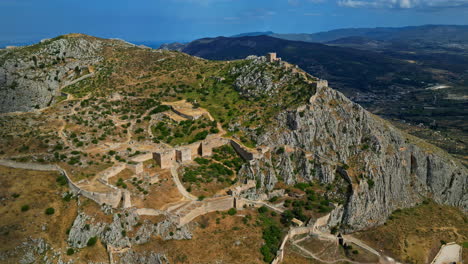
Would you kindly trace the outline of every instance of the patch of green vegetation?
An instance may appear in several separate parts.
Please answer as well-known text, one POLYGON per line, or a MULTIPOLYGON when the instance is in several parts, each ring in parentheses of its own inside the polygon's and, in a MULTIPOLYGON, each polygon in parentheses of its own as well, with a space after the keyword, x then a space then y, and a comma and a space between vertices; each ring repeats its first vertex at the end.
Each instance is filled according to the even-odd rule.
POLYGON ((45 212, 46 215, 53 215, 55 213, 55 209, 50 207, 46 209, 45 212))
POLYGON ((24 205, 21 207, 21 211, 24 212, 28 211, 30 208, 30 206, 28 205, 24 205))
POLYGON ((185 169, 182 180, 185 182, 189 182, 193 183, 198 182, 211 182, 214 178, 222 182, 230 179, 227 179, 234 174, 231 169, 221 164, 212 162, 208 165, 202 165, 198 167, 193 167, 185 169))
POLYGON ((93 236, 95 237, 91 237, 87 242, 87 246, 90 247, 95 245, 97 241, 97 237, 93 236))
POLYGON ((232 215, 234 215, 238 212, 237 211, 235 208, 231 208, 227 211, 228 215, 234 216, 232 215))
POLYGON ((63 92, 68 93, 76 97, 77 98, 81 98, 94 91, 96 88, 92 80, 86 79, 80 81, 66 87, 62 89, 63 92))
POLYGON ((179 122, 174 121, 167 118, 165 120, 160 122, 152 128, 154 136, 156 140, 165 142, 169 144, 176 145, 183 145, 193 143, 197 141, 204 140, 213 129, 216 128, 216 122, 212 122, 205 118, 202 118, 198 120, 187 120, 179 122))
POLYGON ((245 162, 243 159, 238 156, 233 147, 229 144, 213 149, 213 153, 212 159, 213 159, 232 169, 236 171, 238 171, 245 162))
POLYGON ((68 183, 67 178, 63 175, 61 175, 57 177, 56 180, 57 183, 62 186, 66 185, 68 183))
POLYGON ((267 209, 265 212, 260 214, 259 217, 262 227, 263 231, 262 233, 262 237, 265 243, 260 249, 264 262, 271 263, 275 257, 280 245, 282 236, 282 231, 280 227, 276 221, 272 218, 266 215, 268 211, 267 209))
POLYGON ((74 254, 74 249, 72 248, 68 248, 66 253, 68 254, 66 255, 70 255, 69 256, 74 254))

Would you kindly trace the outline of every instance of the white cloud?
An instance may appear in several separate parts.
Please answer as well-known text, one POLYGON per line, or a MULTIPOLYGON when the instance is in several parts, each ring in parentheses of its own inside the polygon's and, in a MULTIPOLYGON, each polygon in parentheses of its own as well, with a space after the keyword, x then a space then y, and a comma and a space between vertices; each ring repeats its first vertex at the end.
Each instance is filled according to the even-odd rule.
POLYGON ((287 0, 288 4, 293 6, 297 6, 302 4, 302 3, 306 4, 308 3, 312 3, 316 4, 325 2, 327 0, 287 0))
POLYGON ((468 7, 468 0, 339 0, 338 3, 341 6, 355 8, 365 7, 372 8, 395 8, 399 9, 420 8, 443 8, 464 7, 468 7))

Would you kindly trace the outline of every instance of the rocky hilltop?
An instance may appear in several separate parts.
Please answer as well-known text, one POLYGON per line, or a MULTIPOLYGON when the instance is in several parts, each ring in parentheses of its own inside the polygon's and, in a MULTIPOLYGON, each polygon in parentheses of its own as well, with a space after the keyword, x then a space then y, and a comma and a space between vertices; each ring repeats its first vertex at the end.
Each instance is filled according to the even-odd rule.
POLYGON ((52 105, 62 95, 59 90, 72 84, 94 75, 97 70, 96 65, 103 60, 102 54, 105 46, 128 46, 132 45, 117 40, 105 41, 80 34, 70 34, 56 38, 44 40, 39 44, 29 46, 0 50, 0 112, 30 111, 52 105))
POLYGON ((382 119, 368 112, 358 105, 352 102, 340 93, 328 87, 324 87, 317 90, 316 94, 310 98, 309 103, 292 110, 279 114, 269 130, 258 137, 257 142, 275 151, 271 158, 266 156, 250 165, 245 171, 245 177, 259 179, 267 190, 271 191, 279 178, 290 184, 299 182, 317 180, 323 183, 332 183, 341 177, 345 180, 348 191, 345 202, 337 206, 332 215, 331 226, 338 225, 348 232, 360 230, 382 224, 394 210, 413 206, 421 202, 424 198, 429 197, 440 203, 456 206, 466 212, 468 211, 468 174, 466 168, 454 160, 445 152, 417 138, 403 133, 382 119))
POLYGON ((24 111, 21 115, 8 113, 0 115, 0 169, 6 171, 0 175, 6 183, 1 188, 4 206, 0 242, 11 240, 22 244, 9 244, 7 249, 0 248, 0 261, 18 258, 21 263, 33 263, 37 257, 47 263, 72 263, 81 257, 89 263, 139 263, 205 262, 252 263, 272 262, 275 256, 282 256, 281 238, 294 238, 293 217, 303 233, 318 232, 318 225, 334 242, 331 230, 350 233, 382 225, 395 210, 433 201, 468 212, 468 170, 441 149, 403 132, 349 100, 322 80, 287 62, 252 56, 242 60, 226 62, 204 60, 179 52, 142 48, 116 40, 106 40, 80 35, 66 35, 29 47, 0 51, 1 112, 24 111), (218 251, 227 249, 236 253, 219 256, 218 251), (235 217, 237 210, 242 210, 244 217, 235 217), (17 254, 30 251, 26 258, 17 254), (217 252, 215 258, 205 252, 217 252), (34 201, 26 200, 39 194, 34 201), (23 177, 33 173, 38 177, 23 177), (209 246, 211 251, 199 250, 209 246))

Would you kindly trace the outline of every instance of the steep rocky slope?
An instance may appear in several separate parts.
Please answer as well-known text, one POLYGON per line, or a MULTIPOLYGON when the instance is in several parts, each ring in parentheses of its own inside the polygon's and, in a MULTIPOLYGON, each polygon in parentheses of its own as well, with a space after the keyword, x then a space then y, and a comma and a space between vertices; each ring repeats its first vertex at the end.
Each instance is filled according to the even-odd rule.
POLYGON ((348 201, 334 209, 332 224, 337 225, 348 231, 360 230, 384 223, 388 215, 398 208, 410 207, 422 201, 423 197, 429 197, 440 203, 458 207, 466 212, 468 208, 468 183, 467 170, 443 151, 421 140, 401 132, 382 119, 369 113, 357 104, 353 103, 340 93, 328 87, 322 87, 311 98, 308 104, 280 114, 267 132, 257 138, 258 145, 265 145, 276 151, 271 157, 266 156, 247 167, 244 173, 250 178, 259 177, 266 189, 271 190, 279 178, 290 184, 302 181, 318 180, 324 183, 333 183, 337 177, 343 177, 349 185, 348 201))

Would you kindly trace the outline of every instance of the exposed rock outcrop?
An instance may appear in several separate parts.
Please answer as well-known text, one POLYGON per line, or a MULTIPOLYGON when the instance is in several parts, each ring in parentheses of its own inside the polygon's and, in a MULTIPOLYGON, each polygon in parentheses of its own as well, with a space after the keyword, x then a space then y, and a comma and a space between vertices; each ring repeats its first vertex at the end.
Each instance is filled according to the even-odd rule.
POLYGON ((241 174, 248 178, 257 178, 263 188, 271 190, 278 177, 290 184, 295 183, 300 178, 307 181, 318 180, 324 183, 332 183, 336 177, 343 177, 352 188, 344 205, 336 208, 332 215, 331 223, 338 224, 346 231, 356 231, 384 223, 386 219, 395 209, 413 206, 426 197, 433 198, 436 202, 458 207, 468 212, 468 180, 466 168, 454 161, 452 157, 443 151, 421 140, 403 133, 382 119, 371 114, 358 105, 353 103, 340 93, 328 87, 318 89, 307 105, 281 113, 269 130, 258 138, 258 144, 269 146, 273 153, 243 168, 241 174))
POLYGON ((234 86, 239 93, 244 96, 250 98, 248 97, 270 96, 278 92, 278 87, 287 83, 291 80, 291 75, 284 72, 281 65, 272 64, 266 63, 268 58, 264 57, 250 56, 247 59, 249 62, 239 67, 235 67, 231 69, 230 74, 236 76, 234 86), (285 75, 279 76, 278 71, 285 75))
POLYGON ((125 252, 120 254, 120 260, 116 263, 123 264, 144 264, 142 263, 149 264, 169 264, 169 262, 167 258, 162 254, 158 254, 154 252, 144 253, 138 253, 132 250, 129 250, 125 252))
POLYGON ((148 242, 152 236, 158 236, 165 240, 176 240, 191 239, 192 235, 187 225, 178 228, 175 222, 170 219, 167 219, 157 223, 153 223, 147 220, 142 223, 135 210, 130 210, 120 214, 114 214, 112 223, 105 223, 97 221, 91 217, 83 213, 78 214, 69 232, 68 242, 71 247, 80 248, 86 247, 87 243, 92 237, 96 237, 100 239, 105 243, 115 248, 128 248, 135 244, 140 244, 148 242), (134 235, 130 236, 126 234, 133 231, 134 235))
POLYGON ((94 66, 102 60, 101 53, 104 42, 92 37, 85 37, 77 34, 64 36, 49 40, 46 40, 39 44, 31 46, 21 47, 9 50, 3 50, 0 54, 0 112, 29 111, 45 107, 51 104, 54 100, 56 96, 60 95, 59 89, 65 86, 90 76, 94 75, 94 66))

